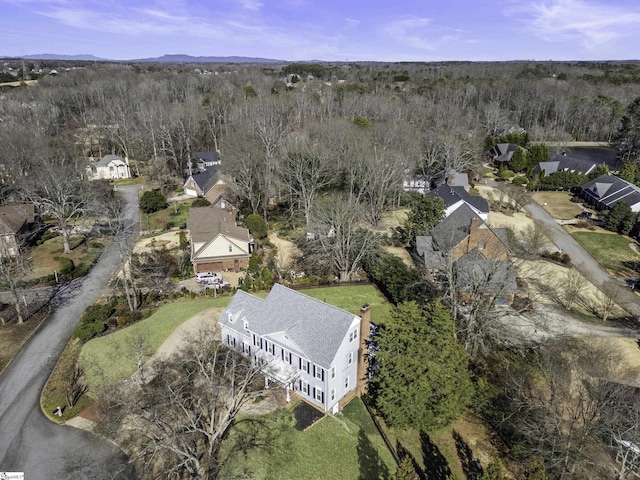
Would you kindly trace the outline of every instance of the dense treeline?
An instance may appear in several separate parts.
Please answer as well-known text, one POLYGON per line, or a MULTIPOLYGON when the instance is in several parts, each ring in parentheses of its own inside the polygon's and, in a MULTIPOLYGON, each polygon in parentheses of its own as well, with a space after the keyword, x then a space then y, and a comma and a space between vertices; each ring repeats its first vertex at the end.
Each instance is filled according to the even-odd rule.
POLYGON ((530 141, 610 140, 618 128, 626 108, 634 98, 635 83, 585 81, 584 77, 614 71, 629 74, 638 71, 638 65, 536 63, 364 64, 260 66, 231 65, 203 73, 193 66, 157 71, 152 66, 99 64, 40 79, 39 86, 6 91, 0 112, 3 121, 0 133, 6 174, 15 178, 29 173, 39 157, 50 156, 52 149, 81 163, 85 157, 115 153, 129 157, 135 174, 145 174, 165 187, 179 185, 189 159, 195 151, 221 150, 224 172, 235 178, 238 195, 249 202, 252 211, 267 215, 270 198, 286 197, 302 209, 305 202, 288 174, 295 164, 284 159, 295 157, 321 162, 332 174, 322 188, 348 191, 368 203, 368 219, 376 225, 384 208, 399 201, 402 176, 407 170, 432 176, 444 167, 470 170, 481 161, 486 136, 509 124, 524 127, 530 141), (283 82, 287 73, 312 74, 325 78, 306 77, 288 89, 283 82))

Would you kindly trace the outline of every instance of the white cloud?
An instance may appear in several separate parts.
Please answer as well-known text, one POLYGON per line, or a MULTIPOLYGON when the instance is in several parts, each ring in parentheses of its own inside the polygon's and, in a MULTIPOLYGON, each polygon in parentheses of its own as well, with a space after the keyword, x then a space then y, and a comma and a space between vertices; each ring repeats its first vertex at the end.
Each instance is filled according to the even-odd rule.
POLYGON ((609 2, 601 4, 579 0, 547 0, 518 5, 506 11, 510 15, 527 15, 523 20, 531 33, 548 41, 555 41, 574 40, 582 44, 584 48, 591 50, 610 44, 624 37, 636 34, 640 25, 640 6, 626 7, 613 5, 609 2))
POLYGON ((244 9, 251 10, 258 10, 264 5, 261 1, 257 0, 238 0, 238 2, 244 9))
POLYGON ((395 20, 383 29, 387 36, 397 42, 402 43, 410 47, 431 51, 436 47, 434 42, 427 40, 427 35, 429 32, 426 27, 432 23, 431 19, 418 17, 409 17, 399 20, 395 20))

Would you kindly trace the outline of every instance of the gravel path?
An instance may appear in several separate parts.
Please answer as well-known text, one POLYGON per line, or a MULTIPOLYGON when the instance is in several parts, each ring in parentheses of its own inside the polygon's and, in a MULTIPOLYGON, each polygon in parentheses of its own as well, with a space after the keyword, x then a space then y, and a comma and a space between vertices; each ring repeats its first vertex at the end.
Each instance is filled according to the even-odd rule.
MULTIPOLYGON (((0 377, 0 470, 23 472, 28 480, 68 479, 130 479, 134 477, 125 455, 111 443, 90 433, 67 426, 53 424, 40 410, 40 394, 56 362, 72 333, 84 309, 95 302, 100 296, 115 273, 119 263, 117 251, 113 243, 103 254, 98 262, 87 276, 76 280, 58 290, 53 300, 55 312, 31 338, 0 377)), ((126 220, 138 231, 137 220, 138 187, 120 187, 127 200, 126 220)), ((132 248, 134 237, 129 237, 132 248)))

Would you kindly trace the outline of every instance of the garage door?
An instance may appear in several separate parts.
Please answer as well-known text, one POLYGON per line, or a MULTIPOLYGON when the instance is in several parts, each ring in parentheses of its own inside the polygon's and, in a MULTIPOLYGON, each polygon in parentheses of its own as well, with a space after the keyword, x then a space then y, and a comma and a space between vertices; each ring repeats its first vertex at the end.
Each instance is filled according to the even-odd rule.
POLYGON ((222 262, 205 262, 203 263, 198 263, 195 269, 197 273, 210 271, 211 272, 221 272, 224 270, 222 262))

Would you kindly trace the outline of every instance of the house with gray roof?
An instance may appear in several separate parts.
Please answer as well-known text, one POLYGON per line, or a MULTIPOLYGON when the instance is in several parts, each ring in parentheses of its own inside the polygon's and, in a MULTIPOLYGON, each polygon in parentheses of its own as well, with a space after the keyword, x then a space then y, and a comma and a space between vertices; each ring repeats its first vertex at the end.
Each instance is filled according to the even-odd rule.
POLYGON ((479 294, 492 297, 500 304, 510 305, 517 290, 514 270, 509 259, 509 251, 506 230, 489 227, 466 203, 433 228, 428 236, 417 236, 415 242, 416 247, 414 259, 418 265, 423 267, 428 277, 433 280, 454 268, 457 278, 458 295, 462 298, 468 300, 474 295, 479 294))
POLYGON ((539 162, 534 168, 533 173, 544 173, 546 176, 556 172, 563 172, 580 173, 586 175, 588 175, 597 168, 598 164, 596 161, 584 159, 563 153, 563 154, 555 156, 551 161, 545 162, 539 162))
POLYGON ((276 283, 264 300, 240 290, 236 294, 219 321, 223 343, 241 352, 253 361, 264 365, 265 386, 274 381, 286 389, 288 402, 292 390, 305 401, 325 413, 337 413, 352 397, 365 391, 367 374, 366 363, 370 324, 368 306, 362 307, 361 317, 276 283))
POLYGON ((614 175, 606 174, 598 177, 586 183, 581 186, 580 196, 588 203, 594 206, 596 210, 612 209, 616 203, 623 201, 631 207, 632 212, 636 213, 640 212, 640 187, 634 184, 624 180, 614 175))
POLYGON ((89 179, 94 180, 102 179, 111 180, 124 179, 131 178, 131 174, 128 159, 118 155, 110 154, 104 156, 97 162, 90 162, 86 169, 89 179))
POLYGON ((445 217, 449 216, 459 208, 464 205, 468 207, 485 222, 488 218, 489 210, 488 202, 483 198, 479 196, 470 195, 463 186, 451 186, 446 183, 433 190, 429 191, 427 195, 434 197, 439 197, 443 199, 445 206, 445 217))
POLYGON ((498 167, 504 164, 508 164, 516 150, 521 149, 525 152, 528 151, 520 146, 516 144, 508 143, 501 143, 496 145, 489 150, 489 156, 491 159, 498 167))

